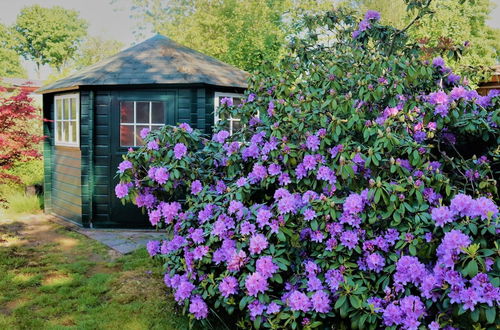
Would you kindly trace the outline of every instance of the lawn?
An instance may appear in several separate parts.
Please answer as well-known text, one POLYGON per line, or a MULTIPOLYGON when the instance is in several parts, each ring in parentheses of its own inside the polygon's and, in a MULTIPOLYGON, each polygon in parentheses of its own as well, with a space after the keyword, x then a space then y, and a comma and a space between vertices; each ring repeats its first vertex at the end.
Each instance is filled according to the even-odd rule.
POLYGON ((0 218, 0 300, 0 329, 188 329, 188 321, 174 305, 174 301, 165 290, 160 272, 161 268, 148 258, 146 250, 142 249, 130 255, 123 256, 101 244, 58 224, 51 221, 49 217, 41 214, 4 219, 0 218))

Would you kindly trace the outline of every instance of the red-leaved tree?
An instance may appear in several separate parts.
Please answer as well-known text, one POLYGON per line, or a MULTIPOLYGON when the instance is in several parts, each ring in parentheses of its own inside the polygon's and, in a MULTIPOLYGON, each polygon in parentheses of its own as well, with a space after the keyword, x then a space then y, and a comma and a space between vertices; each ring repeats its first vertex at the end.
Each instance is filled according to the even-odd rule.
MULTIPOLYGON (((33 131, 33 120, 41 119, 38 109, 32 104, 32 100, 25 91, 7 96, 0 96, 0 184, 4 184, 10 182, 15 182, 20 183, 20 178, 7 172, 17 163, 24 162, 35 159, 40 158, 41 154, 37 147, 44 137, 33 131)), ((0 195, 0 206, 6 204, 5 198, 0 195)), ((0 93, 2 92, 0 86, 0 93)))

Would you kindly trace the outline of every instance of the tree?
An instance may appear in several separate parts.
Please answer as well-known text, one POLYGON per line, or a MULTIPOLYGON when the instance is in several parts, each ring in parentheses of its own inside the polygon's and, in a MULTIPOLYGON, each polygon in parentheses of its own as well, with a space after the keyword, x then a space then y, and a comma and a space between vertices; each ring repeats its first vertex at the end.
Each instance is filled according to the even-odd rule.
POLYGON ((13 48, 13 42, 12 37, 7 27, 0 23, 0 77, 26 77, 27 75, 26 71, 22 66, 20 61, 20 57, 17 53, 13 48))
MULTIPOLYGON (((227 320, 228 327, 276 329, 366 329, 481 328, 494 327, 500 291, 498 243, 499 197, 498 190, 500 103, 500 91, 483 96, 463 84, 440 56, 428 62, 421 48, 400 29, 379 24, 380 13, 368 11, 362 20, 341 9, 302 19, 303 27, 278 63, 265 64, 249 80, 249 88, 242 102, 236 106, 229 97, 222 100, 221 118, 240 118, 243 127, 233 135, 224 130, 225 122, 217 123, 213 136, 205 136, 185 123, 144 133, 146 145, 129 151, 118 168, 120 182, 115 189, 117 197, 143 208, 152 223, 165 233, 162 241, 151 241, 147 246, 149 254, 163 263, 164 283, 172 289, 174 298, 192 318, 204 321, 207 328, 212 319, 227 320), (182 195, 182 205, 174 197, 182 195)), ((424 5, 415 17, 422 17, 428 10, 424 5)), ((421 5, 423 0, 412 0, 411 4, 421 5)))
MULTIPOLYGON (((431 1, 430 8, 433 14, 423 18, 407 32, 414 42, 420 42, 425 49, 430 50, 430 56, 441 55, 449 58, 449 65, 459 73, 467 74, 473 82, 482 78, 478 68, 487 68, 496 64, 500 55, 500 30, 486 25, 493 7, 491 0, 465 0, 461 1, 451 0, 431 1)), ((404 10, 407 4, 402 0, 355 0, 350 3, 364 11, 369 9, 381 11, 383 21, 400 28, 407 24, 413 18, 412 13, 404 10)))
POLYGON ((75 57, 74 62, 74 67, 78 70, 96 63, 119 52, 124 46, 124 43, 114 40, 106 40, 99 36, 97 37, 88 37, 83 43, 79 49, 75 57))
POLYGON ((87 22, 79 17, 78 12, 57 6, 50 8, 45 8, 38 5, 28 7, 24 7, 18 16, 14 28, 17 45, 16 49, 26 60, 32 60, 36 63, 38 71, 41 65, 47 64, 55 68, 60 71, 65 63, 73 57, 80 43, 87 32, 87 22))
MULTIPOLYGON (((21 178, 8 172, 16 164, 27 161, 40 158, 41 154, 38 150, 38 145, 44 138, 32 130, 32 120, 41 120, 38 109, 32 105, 32 100, 26 93, 22 92, 8 96, 4 95, 0 96, 0 184, 11 182, 19 183, 21 178)), ((0 195, 0 205, 4 205, 6 201, 4 197, 0 195)))
POLYGON ((270 60, 274 61, 279 57, 291 28, 290 24, 300 12, 307 10, 318 10, 331 7, 332 1, 294 0, 278 0, 274 1, 260 0, 249 1, 243 0, 226 0, 222 1, 202 0, 191 1, 179 0, 165 2, 160 0, 134 0, 134 6, 135 16, 143 21, 139 28, 143 30, 149 28, 154 32, 163 34, 182 44, 219 59, 223 61, 249 71, 255 70, 263 60, 270 60))

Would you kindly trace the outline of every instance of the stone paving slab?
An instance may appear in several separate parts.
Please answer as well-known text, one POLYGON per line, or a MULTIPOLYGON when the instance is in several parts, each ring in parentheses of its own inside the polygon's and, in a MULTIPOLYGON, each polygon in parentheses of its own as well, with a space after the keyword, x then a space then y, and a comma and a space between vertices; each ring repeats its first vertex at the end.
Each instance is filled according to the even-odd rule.
POLYGON ((51 220, 65 227, 84 235, 105 245, 122 254, 127 254, 145 246, 150 240, 158 240, 163 239, 165 234, 163 233, 152 230, 106 229, 93 229, 83 228, 64 220, 54 217, 51 220))

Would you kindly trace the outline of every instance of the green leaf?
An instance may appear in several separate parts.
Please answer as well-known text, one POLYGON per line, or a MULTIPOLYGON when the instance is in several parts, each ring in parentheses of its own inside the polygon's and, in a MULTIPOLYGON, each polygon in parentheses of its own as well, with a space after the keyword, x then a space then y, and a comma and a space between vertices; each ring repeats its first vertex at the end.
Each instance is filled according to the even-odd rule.
POLYGON ((356 296, 355 295, 351 295, 349 298, 349 300, 351 304, 354 308, 359 309, 361 305, 362 304, 360 299, 356 296))
POLYGON ((489 324, 493 324, 495 322, 496 316, 496 308, 494 307, 488 307, 490 308, 486 309, 485 313, 487 321, 489 324))
POLYGON ((335 309, 338 309, 342 307, 346 301, 346 296, 340 296, 336 302, 334 306, 335 309))
POLYGON ((464 270, 466 274, 468 274, 471 278, 478 274, 478 265, 476 261, 477 260, 471 260, 468 264, 464 270))

